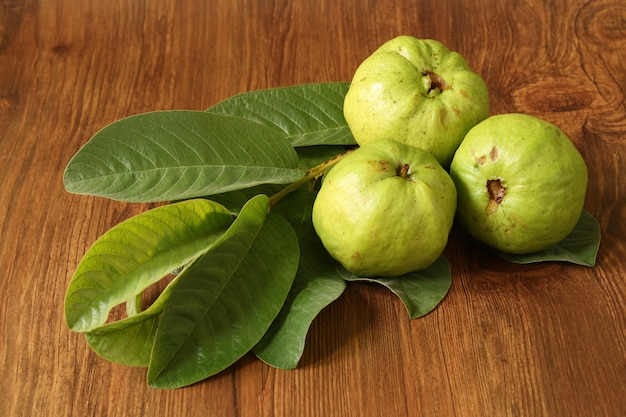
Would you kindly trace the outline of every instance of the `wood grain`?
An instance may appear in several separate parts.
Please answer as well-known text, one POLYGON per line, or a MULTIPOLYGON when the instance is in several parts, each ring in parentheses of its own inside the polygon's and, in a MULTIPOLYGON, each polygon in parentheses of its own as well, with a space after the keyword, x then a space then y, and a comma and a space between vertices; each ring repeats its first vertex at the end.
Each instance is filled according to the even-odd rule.
POLYGON ((626 413, 626 225, 625 150, 626 140, 626 6, 619 0, 475 0, 401 0, 396 2, 309 0, 249 0, 173 1, 1 0, 0 5, 0 285, 0 416, 503 416, 617 416, 626 413), (63 297, 75 267, 91 243, 111 226, 151 206, 67 194, 62 185, 63 169, 73 154, 98 130, 116 119, 146 111, 164 109, 203 109, 234 94, 250 90, 311 82, 348 81, 359 63, 383 42, 399 34, 437 39, 463 54, 489 85, 493 113, 522 112, 537 115, 562 127, 580 150, 589 166, 590 182, 585 208, 600 221, 603 237, 596 267, 587 268, 563 264, 511 265, 473 245, 455 230, 446 252, 454 276, 451 291, 434 313, 410 322, 399 300, 378 285, 354 284, 313 323, 302 362, 296 371, 275 370, 248 355, 221 374, 188 388, 166 391, 147 388, 144 370, 110 364, 90 351, 82 336, 70 332, 63 322, 63 297))

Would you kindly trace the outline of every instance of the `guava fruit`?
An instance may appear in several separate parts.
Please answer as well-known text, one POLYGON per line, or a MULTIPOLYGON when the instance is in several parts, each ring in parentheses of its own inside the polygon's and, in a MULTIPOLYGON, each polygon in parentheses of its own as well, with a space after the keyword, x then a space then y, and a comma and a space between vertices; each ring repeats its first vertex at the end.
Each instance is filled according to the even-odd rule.
POLYGON ((426 149, 431 152, 444 168, 448 167, 456 149, 469 129, 489 116, 489 97, 485 82, 477 73, 473 72, 462 55, 449 49, 440 42, 430 39, 420 39, 409 36, 398 36, 382 45, 361 63, 355 72, 344 101, 344 116, 358 145, 384 138, 393 139, 426 149))
POLYGON ((575 227, 582 213, 587 188, 588 176, 586 164, 576 147, 560 128, 535 116, 517 113, 509 113, 490 117, 470 130, 457 150, 449 169, 458 193, 457 217, 461 226, 478 241, 505 253, 520 254, 534 253, 551 247, 567 236, 575 227))
POLYGON ((428 151, 390 139, 382 139, 365 144, 343 158, 325 174, 322 184, 313 206, 312 219, 315 230, 329 254, 348 270, 361 277, 392 277, 427 268, 440 256, 446 245, 456 209, 456 191, 449 175, 428 151))

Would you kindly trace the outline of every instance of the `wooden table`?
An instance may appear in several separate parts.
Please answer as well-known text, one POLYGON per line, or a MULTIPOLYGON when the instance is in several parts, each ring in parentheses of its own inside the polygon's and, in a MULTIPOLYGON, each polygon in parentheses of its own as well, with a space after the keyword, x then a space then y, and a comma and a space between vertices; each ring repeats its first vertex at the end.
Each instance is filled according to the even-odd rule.
POLYGON ((0 296, 0 416, 617 416, 626 414, 626 164, 626 6, 619 0, 531 0, 309 1, 223 0, 200 1, 62 0, 55 1, 19 0, 0 2, 0 296), (184 389, 158 390, 147 387, 144 369, 111 364, 91 352, 82 336, 69 330, 63 320, 63 302, 66 288, 81 257, 96 238, 117 223, 150 207, 66 193, 62 183, 62 171, 73 154, 100 128, 120 118, 150 110, 173 109, 202 110, 234 94, 264 88, 329 81, 349 81, 358 64, 382 43, 400 34, 437 39, 463 55, 489 86, 493 113, 522 112, 539 116, 560 126, 580 149, 589 167, 590 180, 585 208, 600 221, 602 242, 595 268, 556 263, 523 266, 510 264, 461 239, 454 239, 446 250, 453 274, 452 290, 434 312, 411 322, 399 299, 382 287, 354 283, 312 323, 301 365, 294 371, 276 370, 249 355, 216 376, 184 389))

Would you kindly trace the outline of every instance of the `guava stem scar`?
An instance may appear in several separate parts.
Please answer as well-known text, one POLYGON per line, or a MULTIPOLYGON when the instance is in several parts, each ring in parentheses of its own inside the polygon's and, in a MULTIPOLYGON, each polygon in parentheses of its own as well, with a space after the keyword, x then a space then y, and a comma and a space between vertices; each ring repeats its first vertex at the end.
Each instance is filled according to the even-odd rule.
POLYGON ((401 177, 402 178, 407 178, 410 167, 410 165, 405 163, 406 164, 401 164, 397 167, 396 172, 397 176, 401 177))
POLYGON ((486 186, 489 197, 489 202, 487 206, 487 214, 493 214, 496 210, 498 206, 503 200, 505 196, 506 192, 506 187, 502 185, 501 179, 497 179, 493 180, 487 180, 486 186))

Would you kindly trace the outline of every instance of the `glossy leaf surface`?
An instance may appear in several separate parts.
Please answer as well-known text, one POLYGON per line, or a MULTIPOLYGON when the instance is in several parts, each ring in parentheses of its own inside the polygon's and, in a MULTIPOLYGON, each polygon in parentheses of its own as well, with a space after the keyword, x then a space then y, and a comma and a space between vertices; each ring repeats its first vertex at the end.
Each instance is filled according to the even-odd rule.
POLYGON ((299 254, 297 238, 289 223, 279 216, 268 214, 269 200, 265 195, 258 195, 250 200, 242 209, 234 223, 216 244, 204 255, 187 268, 173 288, 161 315, 148 370, 148 382, 152 387, 175 388, 189 385, 222 371, 250 350, 259 341, 279 312, 287 296, 297 270, 299 254))
POLYGON ((304 351, 307 333, 313 321, 325 307, 340 297, 346 287, 346 283, 315 233, 311 218, 312 206, 316 193, 305 188, 302 188, 284 198, 275 206, 274 211, 287 219, 295 230, 298 237, 300 250, 300 261, 296 276, 288 297, 279 315, 270 328, 253 350, 257 357, 272 366, 283 369, 295 369, 304 351))
POLYGON ((348 82, 335 82, 297 85, 272 89, 253 91, 240 94, 229 98, 209 108, 207 112, 237 116, 259 123, 284 133, 292 145, 296 147, 315 145, 353 145, 355 142, 343 115, 343 102, 349 86, 348 82))
POLYGON ((387 278, 370 278, 351 276, 345 277, 349 281, 362 281, 380 284, 388 288, 401 299, 406 308, 410 318, 413 319, 423 316, 434 310, 443 299, 447 293, 451 285, 451 273, 449 263, 442 254, 432 265, 425 270, 409 273, 399 277, 387 278))
POLYGON ((86 333, 85 338, 90 347, 100 356, 110 361, 128 366, 148 367, 155 336, 161 313, 173 286, 176 281, 172 281, 152 305, 144 311, 125 319, 106 324, 86 333))
POLYGON ((302 176, 302 171, 298 169, 298 158, 294 149, 284 138, 282 133, 250 121, 226 115, 196 111, 177 110, 144 113, 119 120, 107 126, 93 136, 73 157, 66 168, 64 175, 64 183, 67 191, 80 194, 88 194, 132 202, 149 202, 179 200, 210 195, 266 183, 291 183, 302 176))
POLYGON ((113 227, 95 242, 81 260, 69 285, 65 301, 65 316, 68 326, 75 331, 88 331, 104 324, 111 309, 118 304, 128 301, 167 274, 191 261, 202 253, 223 234, 234 219, 227 209, 217 203, 199 199, 185 201, 148 210, 113 227))

